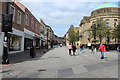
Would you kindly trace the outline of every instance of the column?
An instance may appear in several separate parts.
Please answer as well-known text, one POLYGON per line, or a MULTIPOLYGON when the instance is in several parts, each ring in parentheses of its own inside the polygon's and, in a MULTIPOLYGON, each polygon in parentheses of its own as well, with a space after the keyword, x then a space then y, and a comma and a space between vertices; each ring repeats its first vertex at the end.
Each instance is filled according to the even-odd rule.
POLYGON ((24 36, 22 36, 21 41, 21 51, 24 51, 24 36))

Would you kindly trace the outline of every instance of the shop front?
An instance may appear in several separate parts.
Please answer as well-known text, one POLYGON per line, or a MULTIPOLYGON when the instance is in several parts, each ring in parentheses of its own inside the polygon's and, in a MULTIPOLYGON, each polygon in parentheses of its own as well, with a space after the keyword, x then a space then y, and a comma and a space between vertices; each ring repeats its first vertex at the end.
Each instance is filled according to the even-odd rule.
POLYGON ((17 30, 13 28, 13 32, 8 34, 8 48, 9 52, 16 51, 24 51, 24 32, 17 30))
POLYGON ((40 44, 40 40, 41 40, 39 35, 35 34, 34 39, 35 43, 35 47, 38 49, 39 49, 41 45, 40 44))
POLYGON ((27 29, 24 29, 24 50, 29 50, 34 44, 34 33, 31 31, 27 29))
POLYGON ((46 44, 46 40, 47 40, 46 36, 45 36, 42 34, 40 35, 41 39, 40 41, 41 43, 40 42, 41 48, 45 48, 46 44))
POLYGON ((24 46, 25 50, 29 50, 33 45, 33 36, 26 33, 25 32, 24 39, 25 37, 24 42, 24 46))
POLYGON ((22 38, 23 37, 19 36, 13 34, 9 34, 9 51, 20 51, 21 49, 21 42, 22 38))

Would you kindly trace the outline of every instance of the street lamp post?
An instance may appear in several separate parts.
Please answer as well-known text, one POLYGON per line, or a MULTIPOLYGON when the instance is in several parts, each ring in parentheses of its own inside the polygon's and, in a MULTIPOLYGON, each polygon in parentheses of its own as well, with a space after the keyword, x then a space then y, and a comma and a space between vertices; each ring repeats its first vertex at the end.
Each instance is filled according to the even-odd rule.
POLYGON ((6 14, 2 14, 2 32, 4 32, 4 36, 3 49, 2 62, 2 64, 9 64, 8 53, 8 32, 12 32, 12 20, 13 14, 10 14, 9 16, 8 12, 9 6, 9 2, 7 2, 6 5, 6 14))
POLYGON ((9 33, 5 32, 4 36, 3 49, 2 62, 2 64, 9 64, 8 53, 8 42, 7 44, 8 40, 8 34, 9 33))

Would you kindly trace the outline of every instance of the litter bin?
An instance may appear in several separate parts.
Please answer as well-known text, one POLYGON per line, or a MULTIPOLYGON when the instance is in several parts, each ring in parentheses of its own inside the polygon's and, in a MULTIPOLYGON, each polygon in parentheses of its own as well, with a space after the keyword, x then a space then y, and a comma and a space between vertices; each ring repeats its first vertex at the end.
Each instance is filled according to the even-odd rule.
POLYGON ((36 55, 35 47, 31 47, 30 50, 30 55, 33 59, 36 55))

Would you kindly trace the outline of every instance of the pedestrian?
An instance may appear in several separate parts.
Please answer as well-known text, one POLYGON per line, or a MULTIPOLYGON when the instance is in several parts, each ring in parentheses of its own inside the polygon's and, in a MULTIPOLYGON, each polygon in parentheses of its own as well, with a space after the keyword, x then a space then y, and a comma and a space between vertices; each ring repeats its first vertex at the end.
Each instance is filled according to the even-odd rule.
POLYGON ((80 44, 80 52, 82 53, 84 49, 84 45, 82 44, 80 44))
POLYGON ((117 46, 117 51, 120 52, 120 45, 117 46))
POLYGON ((71 55, 72 45, 70 44, 68 45, 69 55, 71 55))
POLYGON ((102 59, 106 58, 104 56, 104 51, 106 51, 105 45, 101 44, 100 43, 99 50, 101 53, 101 59, 102 59))
POLYGON ((91 49, 91 43, 88 43, 87 46, 88 49, 91 49))
POLYGON ((72 46, 73 54, 75 57, 76 55, 75 56, 76 49, 77 49, 75 45, 72 46))
POLYGON ((94 46, 92 44, 91 53, 95 54, 94 53, 94 46))
POLYGON ((60 47, 62 47, 62 43, 61 42, 60 47))
POLYGON ((93 46, 92 44, 91 53, 93 53, 93 54, 97 52, 96 45, 95 43, 93 46))

